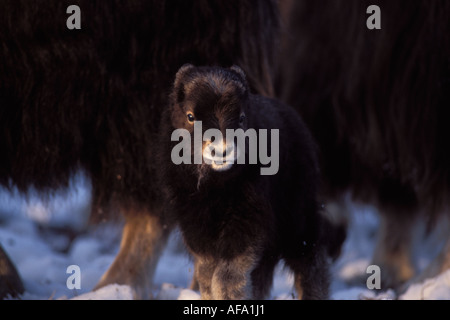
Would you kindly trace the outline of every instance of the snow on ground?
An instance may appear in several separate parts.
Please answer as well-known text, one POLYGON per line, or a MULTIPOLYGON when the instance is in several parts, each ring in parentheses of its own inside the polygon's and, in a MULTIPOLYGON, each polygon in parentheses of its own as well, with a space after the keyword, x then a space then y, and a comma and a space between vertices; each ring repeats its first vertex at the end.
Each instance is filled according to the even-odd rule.
MULTIPOLYGON (((68 191, 57 193, 49 199, 43 200, 31 190, 27 199, 16 191, 0 190, 0 243, 15 264, 23 280, 26 292, 20 297, 24 299, 132 299, 133 293, 129 286, 111 285, 92 292, 94 286, 115 258, 119 248, 121 229, 121 224, 104 223, 95 227, 87 226, 90 198, 90 186, 80 174, 74 178, 68 191), (69 289, 66 282, 71 275, 66 269, 72 265, 79 266, 81 274, 81 289, 69 289)), ((352 216, 348 238, 344 245, 343 253, 332 269, 331 299, 388 299, 397 298, 391 290, 381 292, 368 289, 363 280, 370 276, 366 272, 374 247, 374 241, 379 219, 372 208, 353 205, 348 201, 352 210, 352 216)), ((199 293, 188 289, 193 273, 193 263, 184 250, 179 232, 174 232, 156 270, 153 293, 156 299, 200 299, 199 293)), ((450 299, 450 270, 435 278, 427 280, 423 283, 411 285, 399 299, 450 299)), ((441 246, 438 236, 417 240, 417 249, 414 253, 414 261, 419 270, 423 269, 437 253, 441 246)), ((293 276, 280 266, 277 267, 270 299, 293 299, 293 276)))

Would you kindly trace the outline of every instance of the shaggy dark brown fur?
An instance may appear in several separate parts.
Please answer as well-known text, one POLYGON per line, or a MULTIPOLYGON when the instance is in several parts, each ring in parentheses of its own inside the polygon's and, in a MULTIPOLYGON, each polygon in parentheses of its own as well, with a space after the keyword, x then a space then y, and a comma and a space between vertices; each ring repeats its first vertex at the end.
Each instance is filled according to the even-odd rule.
POLYGON ((16 297, 24 292, 24 287, 21 279, 15 267, 8 256, 4 251, 0 244, 0 300, 10 297, 16 297))
MULTIPOLYGON (((331 230, 319 213, 316 198, 319 179, 315 151, 315 145, 307 129, 293 109, 277 101, 249 93, 244 74, 239 68, 197 67, 188 64, 177 73, 169 108, 162 118, 160 164, 161 184, 165 189, 171 217, 179 224, 186 244, 196 260, 196 275, 203 298, 221 299, 264 298, 270 291, 275 264, 281 259, 294 271, 296 288, 300 298, 309 299, 322 299, 327 297, 328 281, 327 242, 331 240, 331 230), (208 129, 215 128, 225 133, 226 129, 279 129, 279 171, 274 175, 260 175, 261 163, 253 164, 235 164, 227 170, 217 171, 208 163, 174 164, 171 157, 172 150, 179 142, 170 140, 175 129, 185 129, 193 134, 196 121, 201 121, 203 133, 208 129)), ((211 142, 206 140, 199 146, 202 150, 195 150, 193 136, 190 143, 192 156, 206 148, 211 142)), ((274 151, 270 147, 274 141, 269 140, 269 154, 274 151)), ((251 149, 257 146, 247 146, 247 157, 251 149)))
POLYGON ((382 267, 386 286, 396 285, 410 277, 413 272, 408 253, 413 221, 421 210, 431 220, 437 219, 449 204, 450 168, 450 151, 448 147, 450 108, 450 2, 445 0, 429 1, 382 1, 339 0, 321 1, 288 1, 281 1, 284 28, 277 91, 282 100, 296 107, 312 131, 320 146, 325 198, 337 200, 344 191, 350 190, 356 200, 377 204, 383 218, 381 235, 374 262, 382 267), (381 10, 381 30, 367 30, 366 19, 370 16, 365 12, 369 5, 378 5, 381 10))
POLYGON ((229 1, 198 0, 194 1, 150 0, 75 1, 81 10, 81 30, 67 30, 66 25, 66 9, 73 1, 44 1, 6 0, 1 3, 0 19, 0 184, 25 190, 31 185, 44 192, 66 185, 70 176, 77 170, 84 170, 93 183, 94 204, 103 209, 111 204, 123 212, 127 219, 120 253, 113 265, 100 282, 99 286, 114 282, 133 285, 138 296, 147 297, 150 283, 144 273, 150 276, 171 227, 160 216, 161 205, 158 186, 155 182, 155 139, 161 115, 167 104, 167 99, 174 74, 185 63, 228 66, 239 63, 247 74, 252 91, 267 95, 272 94, 271 71, 273 60, 274 37, 277 27, 276 7, 272 1, 233 0, 229 1))
POLYGON ((7 1, 2 3, 0 22, 2 47, 0 51, 0 103, 2 107, 0 117, 0 147, 4 155, 0 160, 0 182, 7 186, 10 181, 23 190, 31 183, 40 189, 57 187, 67 181, 69 175, 81 166, 92 176, 95 191, 108 201, 114 193, 119 201, 139 202, 145 205, 154 192, 151 182, 152 138, 158 127, 158 114, 164 107, 173 75, 186 62, 208 64, 231 65, 238 62, 248 72, 251 85, 256 92, 271 94, 270 69, 274 32, 276 26, 275 11, 270 1, 255 2, 251 1, 143 1, 135 0, 126 2, 118 1, 101 2, 83 1, 78 2, 82 15, 82 29, 73 31, 66 28, 68 1, 7 1))

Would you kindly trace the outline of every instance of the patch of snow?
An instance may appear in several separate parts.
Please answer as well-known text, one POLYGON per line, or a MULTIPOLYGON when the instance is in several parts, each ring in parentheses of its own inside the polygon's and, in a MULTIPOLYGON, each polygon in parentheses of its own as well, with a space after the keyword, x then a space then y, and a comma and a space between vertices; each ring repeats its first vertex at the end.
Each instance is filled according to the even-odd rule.
POLYGON ((411 285, 404 294, 399 297, 399 299, 404 300, 450 300, 450 270, 447 271, 437 276, 438 277, 428 279, 421 283, 411 285))
POLYGON ((70 299, 72 300, 133 300, 134 293, 132 288, 130 286, 124 285, 111 284, 111 285, 106 286, 92 292, 89 292, 70 299))
POLYGON ((199 292, 174 286, 173 284, 167 283, 163 283, 161 287, 161 289, 156 297, 157 300, 200 300, 200 296, 199 292))
MULTIPOLYGON (((133 291, 129 286, 111 285, 92 292, 92 290, 102 275, 110 266, 119 250, 121 231, 121 225, 103 224, 95 229, 87 226, 87 215, 89 211, 90 187, 82 177, 74 178, 71 189, 53 195, 44 201, 36 194, 31 192, 28 198, 21 195, 15 190, 0 189, 0 243, 11 258, 21 275, 26 291, 20 298, 25 299, 132 299, 133 291), (67 289, 66 281, 69 276, 66 272, 69 265, 78 265, 81 271, 81 290, 67 289), (46 230, 48 226, 72 230, 68 233, 53 233, 46 230)), ((379 224, 377 214, 373 208, 350 204, 352 212, 348 235, 341 256, 333 266, 330 298, 339 300, 360 299, 395 299, 394 293, 366 289, 364 281, 367 277, 366 270, 371 260, 375 242, 375 234, 379 224)), ((171 236, 167 247, 160 260, 155 273, 153 294, 156 299, 181 299, 195 300, 200 298, 199 293, 188 289, 193 275, 193 263, 183 246, 179 232, 174 232, 171 236)), ((450 270, 445 273, 419 284, 411 285, 399 299, 450 299, 450 270)), ((293 275, 280 264, 276 267, 270 299, 294 299, 293 275)), ((441 244, 439 238, 425 241, 418 241, 419 249, 414 252, 416 265, 421 270, 436 254, 441 244)))

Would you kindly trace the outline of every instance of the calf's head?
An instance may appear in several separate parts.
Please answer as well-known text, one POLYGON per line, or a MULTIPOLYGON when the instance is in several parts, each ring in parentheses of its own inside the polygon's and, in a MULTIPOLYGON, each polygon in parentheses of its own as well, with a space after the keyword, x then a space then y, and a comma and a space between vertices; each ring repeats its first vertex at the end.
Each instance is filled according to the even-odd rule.
POLYGON ((248 85, 246 81, 244 72, 238 67, 234 66, 228 69, 209 67, 195 67, 191 65, 184 65, 177 73, 171 97, 171 121, 173 129, 183 129, 190 133, 191 163, 198 164, 203 171, 208 170, 219 172, 229 171, 235 166, 237 158, 242 150, 238 150, 236 143, 232 135, 226 134, 239 129, 246 130, 248 123, 246 115, 248 104, 248 85))

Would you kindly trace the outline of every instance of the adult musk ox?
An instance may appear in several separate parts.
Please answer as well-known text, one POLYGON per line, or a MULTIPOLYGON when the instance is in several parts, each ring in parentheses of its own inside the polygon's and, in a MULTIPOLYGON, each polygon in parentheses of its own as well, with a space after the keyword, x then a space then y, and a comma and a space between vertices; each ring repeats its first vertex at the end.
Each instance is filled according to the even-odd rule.
POLYGON ((266 95, 272 95, 271 71, 275 33, 277 29, 277 11, 274 1, 226 0, 165 1, 161 0, 100 1, 82 0, 76 2, 81 11, 81 29, 68 30, 66 9, 74 3, 70 1, 47 1, 7 0, 1 3, 0 20, 0 184, 9 187, 14 185, 24 192, 30 185, 43 192, 66 186, 70 176, 78 170, 83 170, 92 181, 95 211, 118 208, 126 218, 120 250, 112 265, 99 282, 98 287, 113 283, 132 285, 138 297, 148 297, 152 275, 171 228, 170 224, 161 213, 162 203, 155 177, 155 142, 161 115, 168 104, 168 96, 175 72, 186 62, 203 65, 231 66, 238 63, 246 72, 251 91, 266 95))
POLYGON ((179 224, 187 247, 195 258, 195 275, 202 297, 206 299, 264 299, 270 291, 274 268, 281 258, 294 273, 295 286, 300 299, 325 299, 328 294, 328 243, 335 232, 320 213, 316 197, 319 180, 316 147, 308 130, 294 110, 278 101, 250 93, 244 72, 237 65, 228 69, 216 67, 197 67, 186 65, 177 73, 169 106, 162 116, 160 135, 160 183, 165 192, 168 215, 179 224), (278 162, 277 170, 269 171, 262 170, 266 163, 261 160, 266 153, 260 154, 263 148, 278 162), (180 151, 187 155, 181 164, 174 158, 180 151), (176 147, 181 143, 187 146, 181 150, 176 147), (202 161, 195 162, 197 156, 203 157, 202 161), (258 160, 252 158, 258 151, 258 160), (239 139, 237 131, 243 133, 239 139), (243 138, 248 140, 241 144, 243 138))
MULTIPOLYGON (((381 214, 381 227, 373 262, 381 267, 384 287, 396 286, 410 278, 414 272, 410 257, 410 247, 414 223, 422 213, 432 224, 449 208, 450 167, 449 127, 450 111, 450 2, 445 0, 427 1, 388 1, 332 0, 326 1, 280 1, 283 20, 283 36, 276 93, 286 102, 296 107, 312 131, 319 144, 322 173, 324 178, 324 198, 339 200, 343 193, 350 190, 355 199, 377 205, 381 214), (365 12, 370 5, 377 5, 381 11, 381 29, 369 30, 365 21, 371 16, 365 12)), ((450 241, 448 241, 442 253, 423 276, 429 276, 443 271, 450 266, 450 241)))

